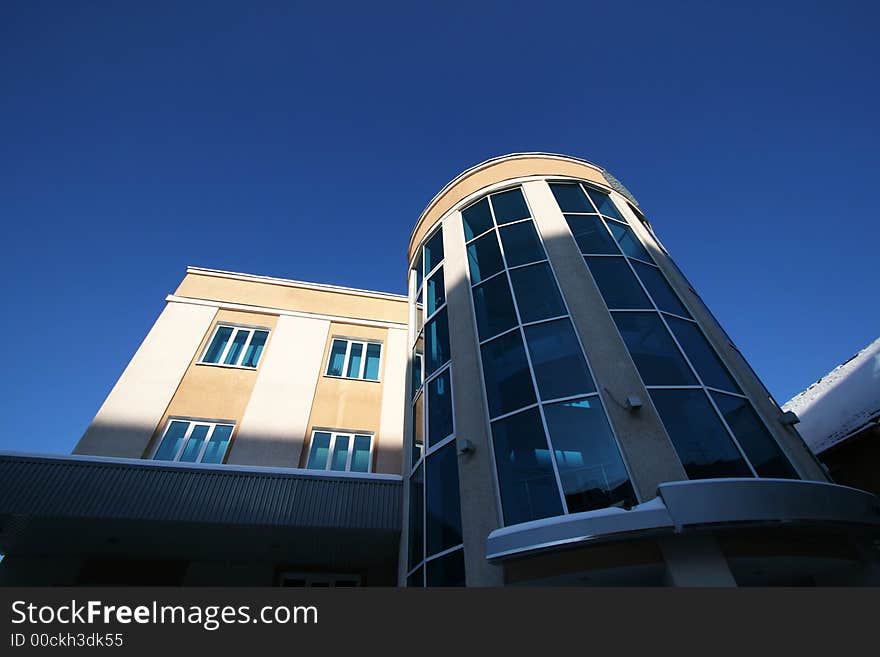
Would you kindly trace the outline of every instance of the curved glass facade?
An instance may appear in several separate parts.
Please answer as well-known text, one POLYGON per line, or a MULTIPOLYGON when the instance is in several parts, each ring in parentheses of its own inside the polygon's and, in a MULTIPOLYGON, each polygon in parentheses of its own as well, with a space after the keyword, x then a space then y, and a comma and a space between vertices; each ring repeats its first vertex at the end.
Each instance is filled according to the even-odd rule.
POLYGON ((692 479, 724 477, 764 477, 797 478, 796 472, 724 364, 648 252, 607 194, 583 182, 550 182, 551 190, 658 412, 688 477, 692 479))
POLYGON ((441 226, 427 238, 419 249, 412 268, 410 300, 415 309, 414 339, 411 345, 411 461, 409 465, 409 524, 407 564, 407 586, 463 586, 465 582, 457 454, 453 413, 450 353, 443 260, 443 235, 441 226))
POLYGON ((470 287, 504 524, 509 525, 545 517, 618 505, 628 507, 636 502, 634 490, 581 345, 520 186, 487 195, 462 210, 470 287))

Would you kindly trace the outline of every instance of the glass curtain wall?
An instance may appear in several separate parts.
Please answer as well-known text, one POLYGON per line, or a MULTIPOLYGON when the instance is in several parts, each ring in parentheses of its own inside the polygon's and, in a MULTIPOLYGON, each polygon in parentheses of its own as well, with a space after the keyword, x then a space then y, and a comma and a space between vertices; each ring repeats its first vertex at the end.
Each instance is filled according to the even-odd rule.
POLYGON ((517 187, 486 196, 462 210, 470 282, 504 523, 509 525, 540 518, 619 505, 627 508, 636 502, 634 490, 579 341, 521 189, 517 187))
POLYGON ((459 493, 458 465, 452 404, 451 368, 443 264, 443 236, 441 227, 425 240, 413 264, 415 275, 410 300, 416 309, 415 339, 411 347, 411 397, 412 409, 410 481, 407 586, 463 586, 465 582, 459 493))
POLYGON ((738 385, 649 254, 608 195, 583 183, 558 182, 549 184, 557 202, 640 374, 687 474, 690 479, 757 476, 763 477, 798 478, 796 472, 738 385))

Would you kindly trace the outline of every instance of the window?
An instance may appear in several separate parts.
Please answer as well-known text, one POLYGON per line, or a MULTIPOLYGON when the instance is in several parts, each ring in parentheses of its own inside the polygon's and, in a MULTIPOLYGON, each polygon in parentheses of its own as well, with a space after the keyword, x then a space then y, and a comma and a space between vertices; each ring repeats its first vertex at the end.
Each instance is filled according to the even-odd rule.
POLYGON ((249 368, 256 368, 265 345, 269 332, 265 329, 218 324, 200 363, 249 368))
MULTIPOLYGON (((520 187, 486 196, 462 211, 472 295, 504 522, 508 525, 560 514, 634 503, 636 498, 563 297, 520 187)), ((617 245, 624 242, 635 254, 637 246, 623 231, 618 242, 603 222, 617 218, 614 207, 600 197, 591 200, 579 186, 562 189, 567 194, 565 212, 583 212, 568 220, 574 232, 576 226, 583 238, 582 250, 595 247, 601 253, 619 255, 599 264, 628 267, 617 245)), ((647 299, 631 272, 631 287, 608 291, 648 308, 647 299)), ((444 562, 427 562, 425 578, 430 583, 444 562)))
MULTIPOLYGON (((645 385, 648 390, 688 477, 692 479, 735 476, 797 477, 796 472, 756 413, 727 368, 643 244, 607 195, 579 183, 551 183, 551 189, 645 385)), ((557 460, 570 509, 572 505, 563 464, 565 460, 557 450, 557 460)), ((545 413, 554 447, 558 442, 553 430, 552 411, 548 408, 545 413)), ((605 484, 605 491, 615 489, 611 482, 605 484)), ((653 236, 643 216, 639 218, 653 236)))
POLYGON ((372 435, 355 433, 318 430, 313 432, 306 469, 325 470, 343 472, 370 472, 372 460, 372 435))
POLYGON ((226 423, 172 419, 168 423, 160 443, 153 456, 154 460, 174 461, 196 463, 222 463, 227 450, 234 425, 226 423))
POLYGON ((377 381, 379 377, 381 350, 381 344, 338 338, 333 338, 326 372, 327 376, 377 381))

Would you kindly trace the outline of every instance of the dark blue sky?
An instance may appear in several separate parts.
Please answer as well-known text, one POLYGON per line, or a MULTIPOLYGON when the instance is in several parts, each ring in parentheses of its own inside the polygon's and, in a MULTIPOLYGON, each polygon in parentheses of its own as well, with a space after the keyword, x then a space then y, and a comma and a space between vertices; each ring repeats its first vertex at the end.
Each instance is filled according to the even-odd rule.
POLYGON ((504 3, 383 3, 7 2, 0 4, 0 214, 3 228, 3 416, 0 449, 67 452, 73 447, 190 264, 403 293, 406 243, 415 220, 434 193, 461 170, 487 158, 514 151, 555 151, 586 158, 607 167, 633 191, 673 256, 781 403, 880 334, 877 262, 878 47, 876 2, 504 3))

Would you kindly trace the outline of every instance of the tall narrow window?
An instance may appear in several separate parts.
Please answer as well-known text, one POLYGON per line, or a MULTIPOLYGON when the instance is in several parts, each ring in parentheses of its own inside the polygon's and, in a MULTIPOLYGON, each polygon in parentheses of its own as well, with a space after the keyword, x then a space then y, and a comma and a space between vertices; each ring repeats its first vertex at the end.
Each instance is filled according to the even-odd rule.
MULTIPOLYGON (((441 227, 427 237, 414 258, 415 277, 411 278, 410 301, 415 309, 415 323, 410 330, 412 396, 410 438, 411 461, 409 471, 409 520, 407 586, 453 585, 452 580, 464 580, 463 571, 438 569, 438 564, 452 557, 452 564, 463 553, 458 475, 458 463, 452 407, 452 371, 444 267, 443 229, 441 227)), ((472 254, 471 266, 477 272, 482 265, 489 287, 492 283, 490 272, 496 266, 493 261, 498 255, 487 242, 487 247, 472 254)), ((487 202, 485 206, 476 207, 464 221, 476 237, 492 222, 487 202)))
MULTIPOLYGON (((617 504, 627 506, 635 503, 635 495, 587 362, 522 190, 516 188, 488 195, 462 211, 472 295, 504 522, 509 525, 554 515, 590 510, 617 504)), ((616 240, 608 233, 595 206, 584 196, 570 195, 570 210, 589 212, 593 218, 583 224, 584 244, 606 244, 605 250, 618 249, 616 240)), ((633 277, 633 299, 643 293, 633 277)))

